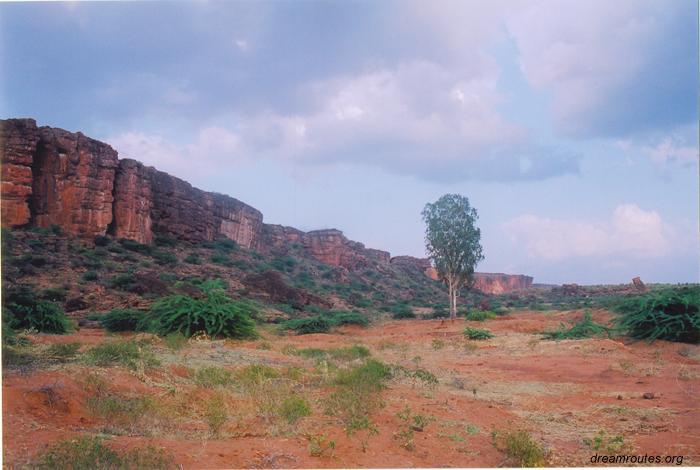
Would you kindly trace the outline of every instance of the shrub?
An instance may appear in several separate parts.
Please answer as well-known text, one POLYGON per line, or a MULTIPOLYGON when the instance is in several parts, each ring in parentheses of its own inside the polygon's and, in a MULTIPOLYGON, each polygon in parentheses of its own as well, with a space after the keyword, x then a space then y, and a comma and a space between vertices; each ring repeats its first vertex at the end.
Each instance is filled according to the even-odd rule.
POLYGON ((200 300, 184 295, 177 294, 164 297, 156 301, 151 307, 149 315, 145 317, 143 322, 138 328, 164 335, 177 332, 189 337, 198 332, 205 332, 212 337, 252 338, 256 336, 254 323, 250 316, 257 315, 257 308, 253 303, 243 300, 235 301, 226 296, 222 289, 214 288, 209 288, 202 286, 206 296, 200 300))
POLYGON ((62 343, 54 344, 48 347, 46 351, 46 356, 50 359, 55 360, 59 362, 65 362, 75 357, 77 353, 81 346, 81 343, 77 342, 72 342, 70 343, 62 343))
POLYGON ((190 253, 184 258, 184 262, 187 263, 197 265, 201 264, 201 259, 199 254, 197 253, 190 253))
POLYGON ((224 368, 213 366, 197 369, 194 379, 199 386, 207 388, 214 388, 218 386, 224 386, 232 383, 232 372, 224 368))
POLYGON ((188 344, 188 340, 185 336, 178 332, 166 335, 163 339, 165 344, 169 349, 174 350, 179 350, 183 348, 188 344))
POLYGON ((95 271, 87 271, 82 275, 82 279, 85 281, 94 281, 98 279, 99 277, 98 273, 95 271))
POLYGON ((283 328, 293 330, 297 332, 297 334, 301 334, 324 333, 329 331, 332 325, 330 321, 322 316, 319 315, 311 317, 291 319, 283 323, 283 328))
POLYGON ((203 246, 207 248, 214 249, 221 252, 228 253, 235 251, 239 248, 236 242, 230 239, 226 238, 222 238, 209 242, 203 243, 203 246))
POLYGON ((156 250, 152 252, 152 256, 157 264, 162 265, 172 266, 178 264, 178 260, 177 256, 172 253, 168 251, 160 250, 156 250))
POLYGON ((281 416, 290 424, 294 424, 301 418, 310 415, 311 413, 310 405, 306 399, 298 395, 293 395, 286 398, 282 403, 279 411, 281 416))
POLYGON ((11 329, 34 329, 41 332, 54 333, 65 333, 73 329, 71 322, 60 307, 48 301, 37 299, 36 295, 30 286, 20 285, 9 289, 3 301, 4 308, 3 315, 3 320, 11 329))
POLYGON ((96 235, 93 240, 95 246, 105 247, 111 244, 111 240, 109 237, 101 235, 96 235))
POLYGON ((359 312, 339 311, 338 312, 334 312, 330 315, 329 319, 333 325, 337 325, 354 324, 362 326, 366 326, 369 324, 369 320, 366 315, 359 312))
POLYGON ((155 236, 154 241, 154 245, 162 247, 173 247, 177 245, 177 239, 171 235, 167 234, 160 234, 155 236))
POLYGON ((525 431, 511 431, 501 435, 494 433, 494 440, 497 448, 506 452, 508 456, 516 461, 521 467, 541 467, 545 465, 544 453, 541 447, 537 442, 533 440, 529 433, 525 431))
POLYGON ((608 328, 593 321, 591 314, 588 310, 585 314, 583 318, 569 329, 567 329, 565 325, 561 324, 558 330, 543 332, 546 339, 558 340, 569 339, 582 339, 610 333, 608 328))
POLYGON ((53 445, 31 465, 31 468, 51 470, 67 470, 90 469, 102 470, 111 469, 139 469, 160 470, 170 469, 175 467, 173 458, 160 449, 150 446, 143 448, 135 448, 121 455, 104 445, 102 439, 95 437, 82 437, 75 439, 65 440, 53 445))
POLYGON ((430 313, 430 318, 436 319, 447 318, 449 315, 449 313, 444 305, 435 305, 433 308, 431 315, 430 313))
POLYGON ((466 327, 463 332, 465 336, 466 336, 470 339, 475 340, 484 340, 489 339, 495 336, 489 331, 485 329, 474 328, 470 327, 466 327))
POLYGON ((652 341, 658 339, 690 343, 700 343, 700 287, 684 287, 679 289, 666 289, 626 300, 613 307, 623 315, 616 322, 618 327, 634 338, 652 341))
POLYGON ((411 308, 408 304, 402 303, 398 303, 391 306, 390 311, 394 319, 401 319, 414 318, 416 317, 411 308))
POLYGON ((116 341, 102 344, 95 346, 86 352, 84 356, 86 361, 91 364, 99 366, 107 366, 115 364, 119 364, 132 369, 137 369, 157 366, 159 362, 152 352, 147 348, 145 344, 132 341, 116 341))
POLYGON ((129 290, 132 285, 136 283, 136 279, 133 273, 121 273, 112 277, 108 282, 109 287, 124 290, 129 290))
POLYGON ((232 262, 228 255, 225 253, 217 252, 215 252, 211 255, 210 260, 212 263, 221 265, 229 267, 233 266, 232 262))
POLYGON ((119 244, 124 248, 128 250, 144 254, 150 255, 152 251, 152 247, 148 245, 142 244, 136 241, 127 239, 120 239, 119 244))
POLYGON ((221 430, 221 429, 228 419, 228 414, 225 401, 221 395, 215 395, 208 400, 205 404, 204 416, 213 436, 218 436, 221 430))
POLYGON ((279 372, 270 366, 262 364, 256 364, 247 366, 238 371, 235 376, 240 385, 249 389, 256 385, 257 385, 270 379, 274 379, 279 377, 279 372))
POLYGON ((106 330, 111 332, 130 331, 136 331, 138 324, 144 316, 144 312, 136 309, 115 309, 99 317, 99 322, 106 330))
POLYGON ((491 311, 471 310, 466 314, 466 319, 470 321, 483 321, 492 319, 497 317, 496 313, 491 311))
POLYGON ((35 466, 36 468, 49 470, 62 469, 104 469, 119 468, 121 462, 118 454, 103 444, 102 439, 91 437, 84 437, 76 439, 63 441, 54 445, 45 453, 41 456, 35 466))

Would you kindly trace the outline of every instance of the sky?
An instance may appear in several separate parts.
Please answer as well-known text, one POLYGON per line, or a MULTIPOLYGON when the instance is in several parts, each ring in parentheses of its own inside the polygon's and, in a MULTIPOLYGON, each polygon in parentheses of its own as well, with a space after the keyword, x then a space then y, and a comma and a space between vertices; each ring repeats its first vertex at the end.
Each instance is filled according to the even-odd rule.
POLYGON ((0 3, 0 117, 33 117, 40 124, 81 132, 112 145, 122 157, 134 158, 207 190, 228 194, 262 211, 265 221, 306 229, 339 228, 350 238, 397 255, 425 256, 422 208, 448 192, 466 195, 478 212, 485 257, 476 271, 529 274, 539 283, 625 284, 638 275, 646 282, 699 282, 698 105, 698 5, 695 0, 395 1, 308 1, 302 2, 136 2, 0 3))

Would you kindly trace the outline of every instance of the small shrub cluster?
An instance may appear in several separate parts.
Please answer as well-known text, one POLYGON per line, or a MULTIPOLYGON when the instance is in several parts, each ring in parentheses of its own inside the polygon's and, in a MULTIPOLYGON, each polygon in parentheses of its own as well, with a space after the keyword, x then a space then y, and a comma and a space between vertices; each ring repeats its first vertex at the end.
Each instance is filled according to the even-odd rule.
POLYGON ((393 319, 402 319, 415 318, 416 316, 411 308, 408 304, 402 303, 397 303, 391 306, 389 310, 392 315, 393 319))
POLYGON ((53 445, 30 466, 39 470, 65 470, 88 469, 136 469, 163 470, 170 469, 175 467, 174 459, 163 450, 151 446, 133 449, 127 452, 120 454, 105 445, 102 439, 95 437, 81 437, 81 438, 62 441, 53 445))
POLYGON ((293 330, 298 334, 324 333, 330 331, 331 328, 335 326, 354 324, 366 327, 369 323, 367 316, 359 312, 338 311, 336 312, 325 312, 315 316, 291 319, 283 323, 283 329, 293 330))
POLYGON ((471 310, 466 315, 466 320, 473 321, 484 321, 496 318, 497 314, 491 311, 471 310))
POLYGON ((530 435, 527 431, 518 430, 520 431, 511 431, 503 433, 494 432, 493 436, 494 446, 505 453, 519 465, 522 467, 542 467, 545 463, 544 452, 542 448, 530 435))
POLYGON ((571 327, 567 329, 565 325, 562 324, 557 330, 544 332, 545 339, 557 340, 572 339, 581 339, 604 335, 609 335, 610 329, 593 321, 591 313, 587 311, 582 319, 571 327))
POLYGON ((95 346, 87 351, 84 356, 86 361, 90 364, 101 366, 108 366, 116 364, 122 365, 132 369, 140 369, 157 366, 160 363, 145 343, 133 341, 114 341, 100 344, 95 346))
POLYGON ((622 314, 617 321, 617 326, 634 338, 652 341, 657 339, 698 344, 700 340, 700 287, 684 287, 673 289, 665 289, 642 296, 628 299, 615 305, 614 309, 622 314))
POLYGON ((132 331, 136 331, 138 323, 143 319, 145 312, 135 309, 114 309, 99 318, 99 322, 106 330, 111 332, 132 331))
POLYGON ((3 324, 12 329, 34 329, 41 332, 54 333, 65 333, 73 329, 72 324, 61 308, 57 305, 49 301, 39 299, 30 285, 18 285, 7 289, 3 293, 3 324))
POLYGON ((469 327, 466 327, 463 332, 466 337, 473 340, 485 340, 495 337, 489 330, 469 327))

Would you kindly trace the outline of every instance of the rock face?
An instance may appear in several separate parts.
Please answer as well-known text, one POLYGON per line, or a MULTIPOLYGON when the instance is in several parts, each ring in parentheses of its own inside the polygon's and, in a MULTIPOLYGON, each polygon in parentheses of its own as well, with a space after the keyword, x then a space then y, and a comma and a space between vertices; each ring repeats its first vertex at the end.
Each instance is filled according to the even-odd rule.
POLYGON ((516 290, 525 289, 532 286, 533 278, 525 275, 514 275, 498 273, 475 273, 473 287, 485 293, 494 294, 499 294, 516 290))
MULTIPOLYGON (((375 269, 381 270, 390 265, 421 272, 436 280, 437 274, 427 259, 408 257, 391 258, 388 252, 364 247, 362 243, 348 240, 340 230, 332 229, 304 232, 291 227, 263 224, 263 216, 258 210, 232 197, 195 188, 185 181, 131 159, 118 159, 117 152, 108 145, 78 133, 47 127, 38 127, 33 119, 0 120, 0 159, 2 163, 2 226, 9 227, 31 225, 43 227, 58 225, 68 234, 87 237, 109 233, 117 237, 148 243, 161 234, 192 242, 213 240, 219 237, 229 238, 243 247, 269 253, 288 253, 292 251, 330 265, 350 270, 375 269)), ((500 274, 476 274, 476 287, 486 292, 497 293, 531 286, 532 277, 500 274)))
POLYGON ((29 203, 32 192, 32 169, 33 157, 39 137, 36 123, 33 119, 11 119, 0 122, 0 153, 2 168, 0 180, 1 184, 0 194, 2 199, 1 213, 3 226, 21 226, 30 223, 31 217, 29 203))

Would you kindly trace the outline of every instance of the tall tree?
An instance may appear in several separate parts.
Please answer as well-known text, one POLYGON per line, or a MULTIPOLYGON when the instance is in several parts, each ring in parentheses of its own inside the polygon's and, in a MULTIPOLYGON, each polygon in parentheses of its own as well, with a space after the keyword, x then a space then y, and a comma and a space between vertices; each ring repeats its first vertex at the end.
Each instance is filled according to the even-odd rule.
POLYGON ((478 219, 478 215, 476 209, 470 206, 468 198, 457 194, 446 194, 434 203, 427 203, 422 213, 423 218, 426 224, 426 250, 436 269, 439 277, 447 285, 450 301, 450 318, 454 319, 456 315, 456 299, 461 286, 470 285, 473 280, 474 270, 478 262, 484 259, 480 242, 480 230, 475 224, 478 219))

